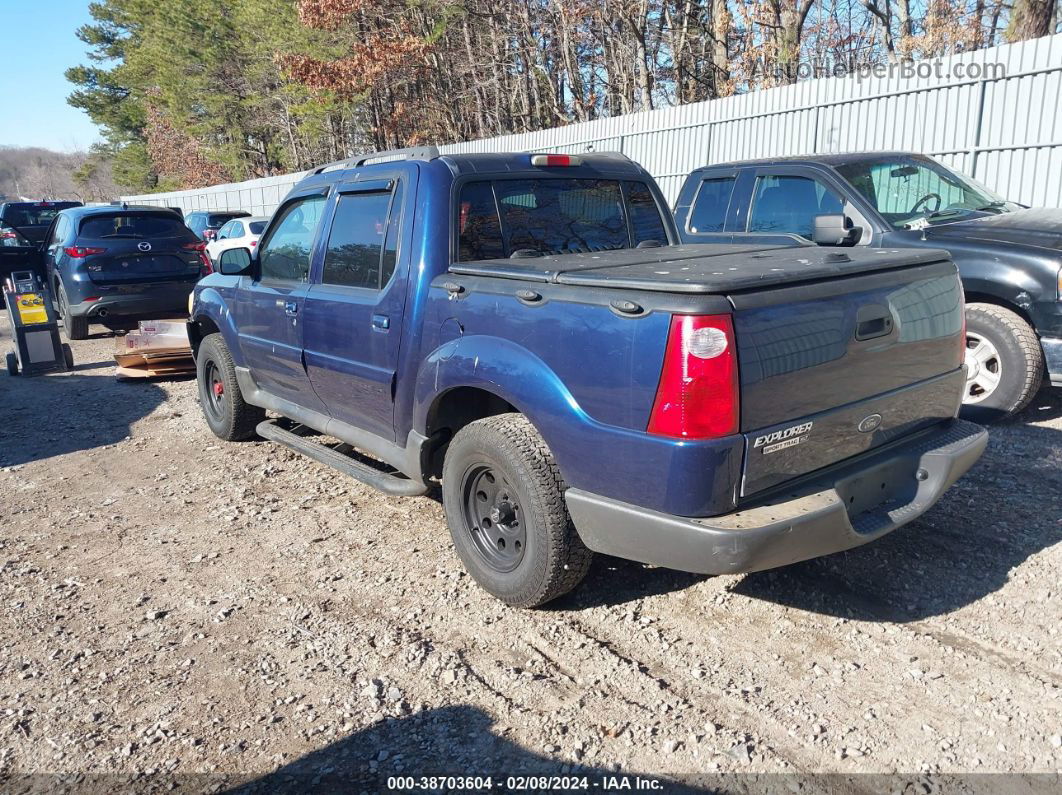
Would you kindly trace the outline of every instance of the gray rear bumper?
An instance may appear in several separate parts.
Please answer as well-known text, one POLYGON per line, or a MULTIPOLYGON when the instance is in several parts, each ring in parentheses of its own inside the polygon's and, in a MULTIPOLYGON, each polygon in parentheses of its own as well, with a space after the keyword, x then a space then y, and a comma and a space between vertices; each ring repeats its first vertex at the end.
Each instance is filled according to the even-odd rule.
POLYGON ((678 570, 709 574, 741 573, 773 568, 859 546, 880 537, 921 515, 979 459, 987 443, 987 431, 972 423, 954 419, 899 443, 833 468, 795 487, 727 515, 705 518, 690 518, 662 514, 572 488, 565 493, 573 522, 585 544, 594 551, 678 570))
POLYGON ((195 283, 175 287, 167 286, 157 291, 138 294, 121 293, 103 294, 95 301, 88 301, 72 304, 67 309, 72 316, 87 316, 97 321, 104 316, 120 317, 153 315, 161 317, 187 314, 188 295, 194 290, 195 283))

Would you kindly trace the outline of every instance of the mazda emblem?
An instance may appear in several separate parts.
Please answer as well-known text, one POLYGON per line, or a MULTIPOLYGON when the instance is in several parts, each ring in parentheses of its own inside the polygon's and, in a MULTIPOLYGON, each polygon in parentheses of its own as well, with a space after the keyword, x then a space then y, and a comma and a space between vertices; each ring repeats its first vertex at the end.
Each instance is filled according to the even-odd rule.
POLYGON ((869 433, 879 428, 882 422, 882 415, 874 413, 862 419, 857 426, 859 431, 863 433, 869 433))
POLYGON ((138 249, 145 252, 150 251, 152 247, 150 243, 145 241, 138 244, 138 249))

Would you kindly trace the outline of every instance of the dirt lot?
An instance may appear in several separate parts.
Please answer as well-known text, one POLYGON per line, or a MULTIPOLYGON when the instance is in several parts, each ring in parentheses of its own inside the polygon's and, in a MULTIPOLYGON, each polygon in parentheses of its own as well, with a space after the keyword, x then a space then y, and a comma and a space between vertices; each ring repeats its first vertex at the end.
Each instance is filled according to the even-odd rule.
POLYGON ((76 372, 29 379, 0 377, 0 561, 0 772, 107 774, 112 784, 165 773, 216 788, 248 781, 272 789, 286 782, 349 781, 356 791, 382 789, 395 773, 641 772, 694 782, 713 772, 937 773, 984 772, 1054 773, 1062 771, 1062 590, 1062 396, 1044 391, 1020 421, 993 429, 990 449, 978 467, 921 520, 866 548, 764 574, 708 578, 599 558, 584 587, 546 611, 509 610, 474 587, 455 559, 437 498, 392 499, 268 442, 225 444, 212 437, 201 419, 193 381, 116 383, 109 335, 75 344, 76 372))

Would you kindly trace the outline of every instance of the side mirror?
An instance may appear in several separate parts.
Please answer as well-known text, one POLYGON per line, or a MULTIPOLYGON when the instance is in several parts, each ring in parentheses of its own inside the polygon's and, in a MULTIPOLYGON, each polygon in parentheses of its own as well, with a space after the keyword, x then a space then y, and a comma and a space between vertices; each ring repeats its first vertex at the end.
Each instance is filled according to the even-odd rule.
POLYGON ((251 254, 248 248, 232 248, 222 252, 218 262, 218 269, 221 274, 226 275, 249 275, 252 262, 251 254))
POLYGON ((842 214, 832 214, 814 216, 814 226, 813 239, 816 244, 826 246, 841 246, 854 245, 860 238, 862 234, 862 228, 853 226, 851 220, 842 214))

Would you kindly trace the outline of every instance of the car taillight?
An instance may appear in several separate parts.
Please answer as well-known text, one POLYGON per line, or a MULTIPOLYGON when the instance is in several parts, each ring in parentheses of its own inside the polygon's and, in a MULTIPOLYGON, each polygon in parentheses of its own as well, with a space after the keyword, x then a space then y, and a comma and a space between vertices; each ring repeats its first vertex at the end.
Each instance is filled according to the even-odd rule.
POLYGON ((101 254, 105 253, 106 249, 97 247, 71 246, 64 248, 64 252, 69 256, 73 258, 83 258, 87 256, 101 254))
POLYGON ((188 243, 182 245, 182 248, 188 250, 200 251, 204 251, 206 247, 207 243, 200 241, 188 243))
POLYGON ((734 330, 730 314, 702 316, 678 315, 672 316, 660 379, 647 430, 652 434, 691 439, 717 438, 737 433, 739 426, 739 404, 738 377, 734 330))
POLYGON ((258 241, 252 240, 249 244, 251 248, 255 247, 258 241))

